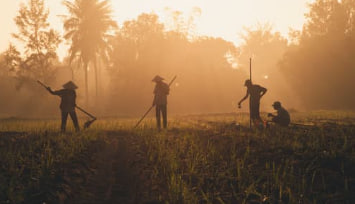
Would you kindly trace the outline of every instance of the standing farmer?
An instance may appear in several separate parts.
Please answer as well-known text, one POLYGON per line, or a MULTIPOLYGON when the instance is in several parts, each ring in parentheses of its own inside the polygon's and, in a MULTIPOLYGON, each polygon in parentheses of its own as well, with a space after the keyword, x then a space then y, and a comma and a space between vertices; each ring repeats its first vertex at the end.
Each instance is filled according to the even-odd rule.
POLYGON ((75 110, 76 104, 76 94, 75 89, 79 88, 77 87, 71 80, 63 85, 63 89, 55 91, 52 91, 50 87, 47 87, 47 89, 51 94, 60 96, 61 98, 60 108, 61 110, 61 121, 62 119, 61 126, 61 132, 65 132, 66 128, 66 124, 68 115, 69 114, 73 122, 76 131, 80 130, 77 117, 75 110))
POLYGON ((239 101, 238 106, 240 109, 241 107, 241 103, 245 100, 250 96, 249 104, 250 110, 250 117, 254 124, 254 125, 258 125, 258 123, 262 122, 260 115, 259 106, 260 108, 260 100, 263 95, 267 92, 267 89, 261 86, 256 84, 252 84, 251 80, 246 80, 244 86, 248 87, 247 88, 247 92, 245 96, 239 101))
POLYGON ((163 82, 164 79, 158 75, 153 78, 155 79, 151 80, 156 83, 154 90, 154 98, 153 103, 152 105, 156 107, 156 116, 157 126, 160 131, 161 125, 161 121, 160 116, 162 113, 163 121, 163 127, 166 128, 167 126, 167 95, 169 95, 169 85, 163 82))

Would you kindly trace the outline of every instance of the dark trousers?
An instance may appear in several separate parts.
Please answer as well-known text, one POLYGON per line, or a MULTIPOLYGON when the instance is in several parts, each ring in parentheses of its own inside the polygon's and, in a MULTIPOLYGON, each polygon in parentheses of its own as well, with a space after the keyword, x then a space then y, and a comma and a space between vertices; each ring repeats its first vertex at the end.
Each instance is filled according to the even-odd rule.
POLYGON ((156 116, 157 126, 159 130, 161 128, 161 124, 160 113, 162 114, 163 120, 163 127, 166 128, 167 126, 167 106, 166 104, 164 105, 156 105, 156 116))
POLYGON ((68 115, 69 114, 73 122, 74 126, 77 132, 78 131, 80 130, 78 122, 77 116, 75 111, 69 111, 71 112, 66 111, 62 111, 61 113, 62 117, 61 130, 63 132, 65 132, 66 128, 67 119, 68 115))
POLYGON ((261 120, 259 109, 260 107, 260 103, 258 102, 254 102, 250 101, 250 118, 253 120, 261 120))
POLYGON ((259 112, 260 106, 260 102, 250 101, 250 117, 254 125, 254 126, 259 127, 263 124, 263 122, 260 116, 260 110, 259 112))

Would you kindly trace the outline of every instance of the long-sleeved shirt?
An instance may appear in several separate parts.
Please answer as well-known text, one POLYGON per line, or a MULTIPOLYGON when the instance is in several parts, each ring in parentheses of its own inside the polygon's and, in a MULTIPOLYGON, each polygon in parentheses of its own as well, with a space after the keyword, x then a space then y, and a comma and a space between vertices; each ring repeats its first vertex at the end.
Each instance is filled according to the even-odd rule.
POLYGON ((49 90, 51 94, 60 96, 61 98, 60 109, 63 111, 67 112, 71 112, 75 110, 76 102, 76 94, 75 90, 67 89, 63 89, 55 91, 49 90))
POLYGON ((158 82, 155 87, 154 92, 155 95, 153 104, 156 105, 166 105, 167 103, 167 95, 169 95, 169 85, 163 82, 158 82))

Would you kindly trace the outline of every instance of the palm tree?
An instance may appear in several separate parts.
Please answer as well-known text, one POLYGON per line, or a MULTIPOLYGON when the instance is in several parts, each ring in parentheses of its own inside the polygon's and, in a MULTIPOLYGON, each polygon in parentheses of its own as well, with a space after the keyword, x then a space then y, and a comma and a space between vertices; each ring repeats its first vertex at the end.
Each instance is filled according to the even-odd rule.
POLYGON ((115 21, 113 21, 111 15, 112 11, 108 0, 76 0, 72 1, 66 0, 63 3, 69 11, 70 15, 64 22, 64 28, 66 32, 64 38, 71 41, 71 46, 69 50, 70 56, 70 64, 77 57, 78 62, 82 62, 85 75, 85 90, 86 104, 88 104, 88 69, 89 63, 94 63, 96 96, 98 95, 98 83, 97 62, 100 58, 107 56, 109 46, 107 42, 117 25, 115 21))

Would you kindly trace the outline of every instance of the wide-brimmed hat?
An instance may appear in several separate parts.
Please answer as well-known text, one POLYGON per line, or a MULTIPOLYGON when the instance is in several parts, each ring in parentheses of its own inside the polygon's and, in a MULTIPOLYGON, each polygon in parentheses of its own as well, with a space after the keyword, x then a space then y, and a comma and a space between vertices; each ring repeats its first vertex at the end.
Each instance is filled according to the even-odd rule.
POLYGON ((68 82, 64 84, 63 83, 63 88, 67 89, 74 90, 78 88, 74 82, 70 81, 68 82))
POLYGON ((272 105, 274 107, 281 107, 281 103, 279 101, 275 101, 272 105))
POLYGON ((151 80, 154 82, 156 82, 164 80, 164 78, 163 78, 158 75, 157 75, 151 80))

